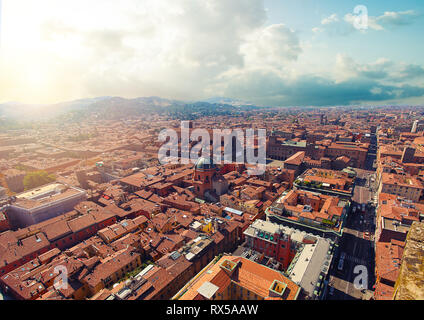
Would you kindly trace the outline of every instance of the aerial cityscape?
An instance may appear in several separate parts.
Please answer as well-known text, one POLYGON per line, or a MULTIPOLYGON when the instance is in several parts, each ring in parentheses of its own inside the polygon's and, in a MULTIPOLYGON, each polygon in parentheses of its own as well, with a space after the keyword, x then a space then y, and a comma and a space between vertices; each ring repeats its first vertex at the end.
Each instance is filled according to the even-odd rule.
MULTIPOLYGON (((422 37, 424 5, 413 1, 338 1, 207 0, 155 1, 72 1, 58 6, 56 1, 0 0, 0 300, 110 300, 213 301, 238 300, 424 300, 424 66, 422 37)), ((196 318, 202 311, 197 309, 178 310, 174 305, 167 314, 191 313, 196 318)), ((256 311, 246 304, 245 314, 256 311)))

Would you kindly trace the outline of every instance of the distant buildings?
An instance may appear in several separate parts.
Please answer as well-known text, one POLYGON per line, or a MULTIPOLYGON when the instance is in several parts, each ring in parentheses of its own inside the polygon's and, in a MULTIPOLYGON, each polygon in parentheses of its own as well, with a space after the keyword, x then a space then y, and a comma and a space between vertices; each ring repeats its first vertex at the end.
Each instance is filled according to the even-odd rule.
POLYGON ((369 143, 351 142, 334 142, 327 146, 324 154, 331 159, 336 159, 344 156, 349 158, 353 160, 352 166, 358 168, 365 168, 365 162, 367 155, 369 147, 369 143))
POLYGON ((74 207, 76 205, 87 198, 87 195, 85 191, 75 187, 70 187, 57 183, 52 183, 38 188, 27 191, 16 196, 16 200, 11 203, 7 208, 12 226, 25 227, 50 219, 66 212, 71 211, 74 207))
POLYGON ((280 160, 285 160, 289 158, 295 154, 301 151, 306 151, 306 141, 282 140, 276 136, 270 136, 267 143, 267 156, 270 158, 280 160))
MULTIPOLYGON (((319 140, 317 138, 306 140, 301 140, 298 138, 290 140, 285 140, 275 135, 271 135, 268 140, 267 145, 267 156, 270 158, 283 161, 288 160, 294 161, 291 157, 297 154, 296 159, 300 157, 299 152, 305 152, 304 157, 301 162, 305 162, 306 167, 320 167, 328 169, 332 167, 346 167, 349 165, 359 168, 364 168, 369 147, 369 143, 346 141, 319 140), (312 163, 316 160, 317 164, 312 163), (345 162, 344 166, 341 162, 345 162)), ((296 163, 297 167, 301 164, 296 163)))

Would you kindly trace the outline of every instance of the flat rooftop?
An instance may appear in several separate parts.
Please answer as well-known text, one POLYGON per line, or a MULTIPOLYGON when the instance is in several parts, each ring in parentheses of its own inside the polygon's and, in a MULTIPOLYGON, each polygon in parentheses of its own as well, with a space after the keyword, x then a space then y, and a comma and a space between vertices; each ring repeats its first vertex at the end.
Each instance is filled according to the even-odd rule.
POLYGON ((306 147, 307 144, 306 141, 297 141, 287 140, 289 141, 284 141, 280 143, 283 145, 285 145, 299 147, 306 147))
POLYGON ((56 183, 52 183, 54 184, 50 184, 39 187, 22 193, 16 196, 19 199, 23 199, 36 200, 50 195, 51 194, 55 194, 60 193, 61 190, 66 188, 66 186, 62 184, 56 183))
POLYGON ((75 196, 85 194, 85 191, 74 187, 70 187, 63 184, 57 183, 53 183, 38 188, 27 191, 16 196, 17 200, 13 205, 27 209, 32 209, 51 203, 75 196))
POLYGON ((382 228, 388 230, 406 234, 409 231, 410 227, 409 225, 405 225, 401 224, 396 220, 385 217, 384 216, 382 220, 383 222, 382 228))
POLYGON ((257 219, 245 230, 244 234, 253 237, 257 237, 257 230, 272 235, 276 234, 281 234, 290 235, 291 239, 297 242, 302 242, 307 234, 306 232, 302 231, 275 223, 257 219))
POLYGON ((331 243, 329 239, 327 239, 316 237, 317 241, 315 244, 305 244, 297 258, 292 261, 292 265, 289 266, 289 278, 303 288, 307 292, 312 295, 315 290, 322 282, 329 270, 332 258, 331 247, 331 243))

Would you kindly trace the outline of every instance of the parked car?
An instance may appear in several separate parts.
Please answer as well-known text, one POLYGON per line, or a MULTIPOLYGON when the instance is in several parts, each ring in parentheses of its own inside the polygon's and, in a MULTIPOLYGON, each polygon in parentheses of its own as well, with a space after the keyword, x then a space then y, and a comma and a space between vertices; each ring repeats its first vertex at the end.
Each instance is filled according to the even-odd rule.
POLYGON ((340 259, 338 265, 338 270, 341 271, 343 270, 344 262, 344 261, 346 254, 347 253, 343 252, 340 255, 340 259))

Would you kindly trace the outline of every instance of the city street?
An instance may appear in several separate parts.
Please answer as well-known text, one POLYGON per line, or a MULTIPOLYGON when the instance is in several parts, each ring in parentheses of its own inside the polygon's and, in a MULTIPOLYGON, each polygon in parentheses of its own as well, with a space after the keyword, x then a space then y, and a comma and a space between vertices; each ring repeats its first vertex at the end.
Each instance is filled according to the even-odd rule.
POLYGON ((358 174, 357 181, 358 183, 355 188, 352 205, 356 207, 356 211, 351 213, 348 217, 342 238, 339 243, 338 252, 333 263, 330 278, 329 285, 330 289, 327 298, 331 300, 338 300, 365 299, 369 298, 373 293, 369 290, 361 290, 361 288, 355 288, 354 283, 355 278, 360 274, 354 272, 356 266, 365 266, 367 271, 368 281, 366 289, 372 289, 374 282, 374 247, 373 242, 375 207, 367 205, 374 195, 370 189, 374 172, 363 170, 357 170, 358 174), (342 253, 345 255, 343 267, 339 271, 339 260, 342 253), (365 203, 365 213, 362 212, 362 207, 365 203))

